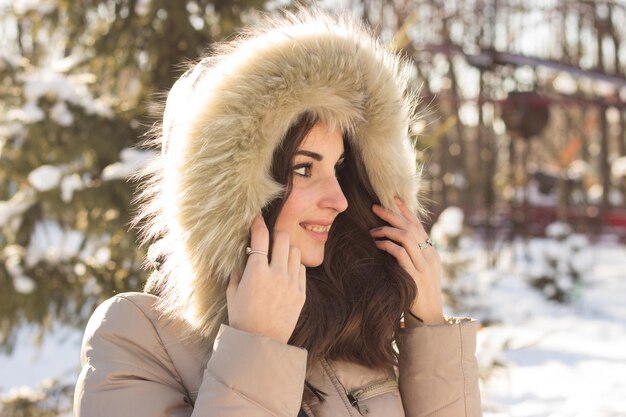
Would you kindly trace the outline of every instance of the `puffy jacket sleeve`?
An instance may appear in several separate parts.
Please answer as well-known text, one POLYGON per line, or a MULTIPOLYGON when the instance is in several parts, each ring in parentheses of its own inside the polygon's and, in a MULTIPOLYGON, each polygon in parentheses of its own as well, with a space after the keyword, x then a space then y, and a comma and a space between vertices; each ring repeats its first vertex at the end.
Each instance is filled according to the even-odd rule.
POLYGON ((406 417, 482 417, 478 377, 477 362, 475 354, 476 346, 476 336, 479 322, 466 318, 454 318, 446 317, 446 323, 441 325, 423 325, 416 327, 403 329, 398 339, 399 357, 399 386, 406 417))
POLYGON ((134 302, 118 295, 99 306, 87 325, 81 352, 82 369, 75 389, 74 410, 76 417, 184 417, 235 417, 244 416, 259 417, 274 416, 295 417, 300 407, 306 369, 306 351, 268 338, 255 335, 223 325, 215 341, 213 351, 204 372, 194 405, 160 338, 154 324, 134 302))

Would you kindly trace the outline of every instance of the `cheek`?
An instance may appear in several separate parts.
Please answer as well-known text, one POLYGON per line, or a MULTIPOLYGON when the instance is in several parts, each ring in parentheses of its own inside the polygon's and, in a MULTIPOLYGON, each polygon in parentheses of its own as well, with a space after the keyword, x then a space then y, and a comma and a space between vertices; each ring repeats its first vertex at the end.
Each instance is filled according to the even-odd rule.
POLYGON ((294 190, 290 195, 281 210, 276 222, 276 229, 280 230, 289 231, 295 230, 301 220, 301 216, 307 206, 306 201, 306 197, 294 190))

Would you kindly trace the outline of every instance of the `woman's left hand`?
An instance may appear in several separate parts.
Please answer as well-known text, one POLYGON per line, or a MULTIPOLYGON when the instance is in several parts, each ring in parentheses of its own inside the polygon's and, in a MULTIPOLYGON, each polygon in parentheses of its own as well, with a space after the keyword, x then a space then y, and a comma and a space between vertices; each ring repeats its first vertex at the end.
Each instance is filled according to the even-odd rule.
POLYGON ((372 208, 373 212, 391 225, 370 229, 370 235, 375 238, 388 238, 383 240, 375 240, 375 244, 379 249, 384 250, 396 258, 399 264, 414 280, 418 290, 418 295, 412 304, 410 312, 421 319, 426 324, 444 324, 441 297, 441 264, 439 256, 434 247, 430 246, 420 249, 419 243, 425 243, 428 236, 422 224, 397 196, 395 200, 400 210, 399 214, 375 204, 372 208))

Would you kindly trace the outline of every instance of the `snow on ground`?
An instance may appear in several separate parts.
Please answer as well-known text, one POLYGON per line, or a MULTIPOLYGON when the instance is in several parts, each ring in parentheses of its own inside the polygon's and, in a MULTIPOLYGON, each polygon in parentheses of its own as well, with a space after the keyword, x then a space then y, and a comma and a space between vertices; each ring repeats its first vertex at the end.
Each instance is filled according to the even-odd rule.
POLYGON ((504 316, 504 324, 484 328, 479 335, 478 356, 495 356, 492 352, 498 344, 507 346, 501 357, 507 365, 493 372, 492 377, 481 386, 484 417, 580 417, 584 416, 601 417, 626 416, 626 277, 626 247, 602 246, 588 249, 593 252, 594 266, 584 281, 579 298, 568 306, 542 301, 537 290, 523 285, 519 276, 512 274, 504 275, 491 291, 487 303, 496 307, 501 315, 511 311, 510 317, 504 316))
MULTIPOLYGON (((481 393, 485 417, 626 417, 626 246, 604 245, 591 245, 588 250, 594 260, 593 266, 585 277, 579 294, 570 305, 547 301, 545 296, 525 283, 515 265, 519 263, 518 253, 505 248, 497 269, 481 273, 489 276, 483 282, 492 282, 489 290, 482 295, 482 313, 485 317, 500 318, 503 322, 484 327, 479 333, 477 354, 482 372, 487 372, 490 363, 501 362, 504 366, 493 368, 489 378, 481 382, 481 393)), ((33 347, 33 331, 27 328, 22 332, 13 356, 9 358, 0 354, 0 393, 6 393, 13 387, 25 385, 34 388, 46 377, 61 377, 65 380, 73 380, 77 377, 81 331, 58 327, 53 335, 45 339, 42 348, 33 347)))

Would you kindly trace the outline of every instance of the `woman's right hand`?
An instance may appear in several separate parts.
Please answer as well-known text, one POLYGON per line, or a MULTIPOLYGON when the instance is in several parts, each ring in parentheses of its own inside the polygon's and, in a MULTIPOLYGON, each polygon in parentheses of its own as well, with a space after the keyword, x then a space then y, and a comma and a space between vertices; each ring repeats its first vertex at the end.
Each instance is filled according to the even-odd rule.
MULTIPOLYGON (((229 325, 237 329, 268 337, 286 344, 294 330, 306 297, 306 268, 301 263, 301 254, 299 248, 290 245, 288 233, 275 230, 270 263, 266 254, 250 253, 242 277, 231 275, 227 291, 227 302, 229 325)), ((269 231, 262 217, 259 213, 253 220, 251 228, 251 248, 269 253, 269 231)))

